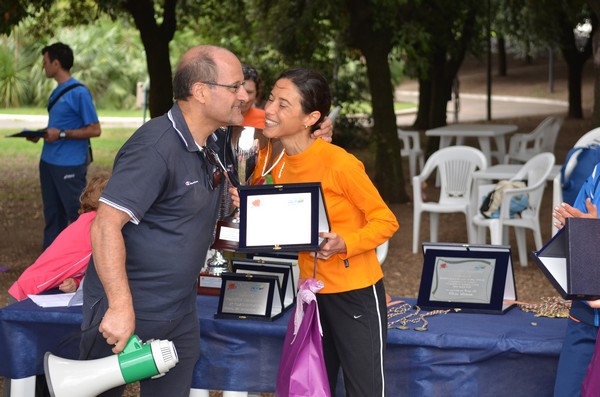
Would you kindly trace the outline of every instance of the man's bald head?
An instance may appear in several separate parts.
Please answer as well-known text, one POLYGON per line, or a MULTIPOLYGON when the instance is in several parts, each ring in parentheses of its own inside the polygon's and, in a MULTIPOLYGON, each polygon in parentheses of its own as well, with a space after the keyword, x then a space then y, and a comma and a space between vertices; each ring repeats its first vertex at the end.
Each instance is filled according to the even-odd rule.
POLYGON ((201 81, 216 81, 219 74, 219 66, 224 62, 240 62, 233 53, 226 49, 221 47, 209 45, 201 45, 189 49, 182 57, 177 67, 173 81, 173 91, 175 100, 184 100, 191 95, 191 88, 194 83, 201 81))

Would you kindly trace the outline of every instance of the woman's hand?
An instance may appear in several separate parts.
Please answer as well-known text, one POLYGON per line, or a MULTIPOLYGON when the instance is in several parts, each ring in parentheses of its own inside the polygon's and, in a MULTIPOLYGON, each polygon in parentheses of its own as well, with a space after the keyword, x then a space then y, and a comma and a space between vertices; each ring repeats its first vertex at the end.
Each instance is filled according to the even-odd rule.
POLYGON ((314 252, 318 259, 328 259, 332 256, 338 253, 345 253, 347 250, 345 242, 340 236, 335 233, 331 232, 322 232, 318 235, 326 240, 322 242, 320 251, 314 252))
POLYGON ((597 206, 592 203, 590 198, 587 198, 585 204, 586 204, 587 214, 581 211, 564 202, 559 205, 555 207, 552 215, 556 220, 556 222, 553 222, 554 226, 561 230, 566 221, 566 219, 571 217, 580 218, 590 218, 594 219, 598 218, 598 213, 597 206))
POLYGON ((74 278, 67 278, 58 287, 60 291, 66 293, 75 292, 77 289, 77 284, 74 278))

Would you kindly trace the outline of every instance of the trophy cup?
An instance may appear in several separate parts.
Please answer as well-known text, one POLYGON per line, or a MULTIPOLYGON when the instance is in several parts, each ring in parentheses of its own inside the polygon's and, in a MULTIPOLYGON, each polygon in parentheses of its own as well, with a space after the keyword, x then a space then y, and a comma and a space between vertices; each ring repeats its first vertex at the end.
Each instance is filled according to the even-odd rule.
POLYGON ((237 187, 246 183, 253 173, 263 137, 262 130, 253 127, 235 126, 228 131, 227 145, 231 150, 234 173, 225 178, 225 185, 222 190, 221 203, 219 214, 219 219, 216 226, 214 241, 205 264, 201 271, 198 286, 198 293, 208 295, 219 295, 221 286, 221 274, 230 271, 229 262, 223 255, 223 251, 235 252, 237 248, 239 239, 239 219, 238 215, 239 209, 232 209, 232 205, 228 190, 231 185, 237 187))

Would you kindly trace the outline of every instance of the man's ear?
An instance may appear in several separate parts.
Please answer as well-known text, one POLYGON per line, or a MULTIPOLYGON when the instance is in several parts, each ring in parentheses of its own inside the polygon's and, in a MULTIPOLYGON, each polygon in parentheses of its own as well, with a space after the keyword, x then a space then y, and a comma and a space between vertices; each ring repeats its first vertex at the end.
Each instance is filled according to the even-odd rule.
POLYGON ((205 102, 205 95, 206 85, 198 82, 192 85, 191 91, 191 95, 197 100, 203 103, 205 102))

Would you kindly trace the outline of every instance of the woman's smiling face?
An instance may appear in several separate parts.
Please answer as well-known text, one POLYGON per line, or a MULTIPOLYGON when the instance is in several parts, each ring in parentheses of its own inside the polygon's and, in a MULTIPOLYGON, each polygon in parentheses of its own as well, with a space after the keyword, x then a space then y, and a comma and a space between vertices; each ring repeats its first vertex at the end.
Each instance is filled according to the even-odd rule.
POLYGON ((307 132, 305 127, 307 116, 303 111, 301 103, 302 99, 301 95, 295 84, 289 79, 284 78, 277 80, 270 94, 265 106, 265 113, 266 117, 265 128, 263 132, 266 137, 271 138, 290 136, 299 133, 307 132))

